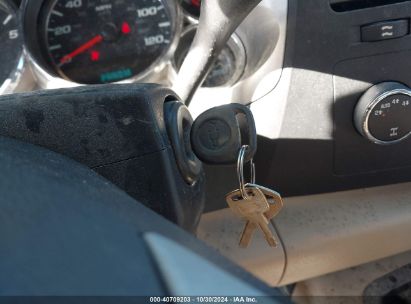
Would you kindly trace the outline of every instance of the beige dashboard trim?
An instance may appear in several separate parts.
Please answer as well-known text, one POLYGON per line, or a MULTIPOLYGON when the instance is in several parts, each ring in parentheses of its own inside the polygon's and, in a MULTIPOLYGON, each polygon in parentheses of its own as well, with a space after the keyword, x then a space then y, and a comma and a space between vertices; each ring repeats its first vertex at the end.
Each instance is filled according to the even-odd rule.
POLYGON ((395 185, 334 193, 290 198, 285 198, 283 211, 275 220, 275 225, 283 243, 283 249, 270 250, 264 243, 257 240, 245 252, 236 246, 237 236, 241 231, 241 225, 230 210, 222 210, 204 215, 200 224, 198 236, 206 242, 234 261, 248 270, 256 276, 272 285, 282 285, 307 279, 366 263, 411 250, 411 183, 404 183, 395 185))

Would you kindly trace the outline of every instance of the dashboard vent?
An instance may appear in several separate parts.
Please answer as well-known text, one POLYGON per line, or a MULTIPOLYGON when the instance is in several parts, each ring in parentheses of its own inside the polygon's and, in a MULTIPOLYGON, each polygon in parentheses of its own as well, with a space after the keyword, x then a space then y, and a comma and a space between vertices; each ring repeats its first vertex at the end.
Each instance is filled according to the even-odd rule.
POLYGON ((361 9, 381 6, 399 3, 406 2, 410 2, 410 0, 330 0, 330 3, 333 10, 337 12, 343 12, 357 10, 361 9))

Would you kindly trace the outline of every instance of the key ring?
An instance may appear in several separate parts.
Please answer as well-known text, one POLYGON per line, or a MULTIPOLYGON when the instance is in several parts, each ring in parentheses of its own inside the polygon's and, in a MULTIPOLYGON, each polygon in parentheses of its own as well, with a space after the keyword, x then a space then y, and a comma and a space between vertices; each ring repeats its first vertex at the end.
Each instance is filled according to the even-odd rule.
MULTIPOLYGON (((243 145, 240 150, 239 153, 237 163, 237 174, 239 182, 240 188, 240 192, 244 200, 249 200, 250 198, 248 195, 246 190, 246 186, 244 174, 244 161, 247 149, 249 149, 249 145, 243 145)), ((251 178, 251 184, 255 184, 255 165, 252 159, 250 160, 251 178)))

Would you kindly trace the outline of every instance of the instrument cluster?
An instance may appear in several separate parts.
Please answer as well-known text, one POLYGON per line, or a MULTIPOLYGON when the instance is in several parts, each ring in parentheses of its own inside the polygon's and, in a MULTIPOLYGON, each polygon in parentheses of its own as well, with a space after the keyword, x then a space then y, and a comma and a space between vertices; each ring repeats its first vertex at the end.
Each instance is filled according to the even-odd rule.
MULTIPOLYGON (((118 82, 152 81, 170 85, 187 53, 194 37, 200 14, 201 0, 21 0, 0 0, 0 36, 2 40, 0 50, 3 55, 0 61, 0 94, 15 92, 23 72, 32 74, 36 88, 45 88, 118 82)), ((240 40, 234 35, 221 54, 204 85, 208 87, 218 87, 231 86, 239 80, 244 71, 246 61, 244 48, 240 40)))

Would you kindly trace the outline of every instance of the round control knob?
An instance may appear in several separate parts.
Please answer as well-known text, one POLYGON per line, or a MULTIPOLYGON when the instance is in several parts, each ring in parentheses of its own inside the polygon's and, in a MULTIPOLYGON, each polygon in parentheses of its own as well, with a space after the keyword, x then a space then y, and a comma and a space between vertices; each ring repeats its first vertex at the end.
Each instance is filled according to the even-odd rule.
POLYGON ((402 141, 411 135, 411 89, 402 84, 394 82, 385 82, 374 86, 367 90, 360 99, 355 109, 354 118, 355 126, 362 135, 374 143, 384 145, 394 144, 402 141))

